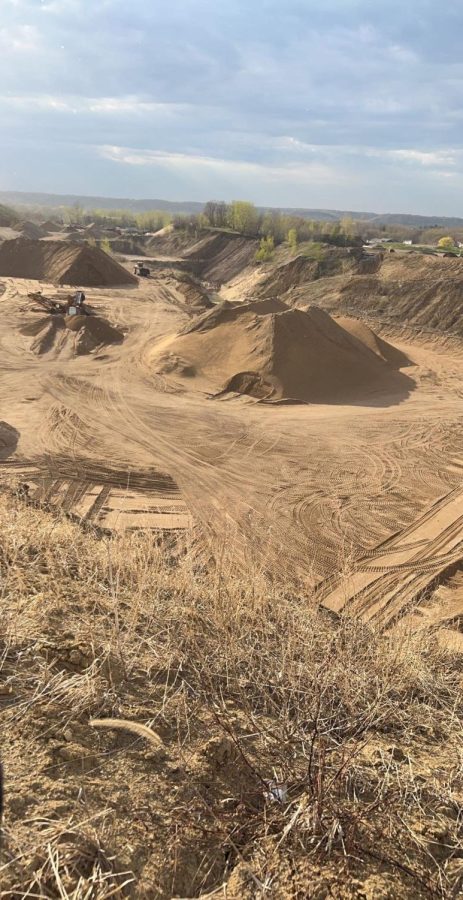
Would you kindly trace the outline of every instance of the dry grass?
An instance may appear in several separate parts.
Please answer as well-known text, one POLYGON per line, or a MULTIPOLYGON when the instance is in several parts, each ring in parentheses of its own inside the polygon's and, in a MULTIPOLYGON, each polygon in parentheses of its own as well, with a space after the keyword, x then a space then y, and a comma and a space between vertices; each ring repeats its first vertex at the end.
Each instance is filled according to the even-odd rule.
POLYGON ((457 897, 463 886, 461 731, 462 701, 461 659, 441 650, 433 637, 397 629, 383 635, 348 619, 336 620, 314 608, 309 599, 269 584, 259 573, 244 580, 230 571, 205 569, 189 548, 180 554, 144 535, 97 539, 74 524, 0 496, 0 556, 2 619, 0 654, 0 702, 6 797, 1 877, 4 897, 82 898, 203 896, 253 897, 457 897), (91 727, 94 720, 119 720, 115 727, 91 727))

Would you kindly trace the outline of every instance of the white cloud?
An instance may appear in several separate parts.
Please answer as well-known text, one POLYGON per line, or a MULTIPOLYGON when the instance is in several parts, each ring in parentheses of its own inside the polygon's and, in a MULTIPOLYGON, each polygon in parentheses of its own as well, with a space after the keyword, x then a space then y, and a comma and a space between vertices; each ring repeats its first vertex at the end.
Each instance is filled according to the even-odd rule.
POLYGON ((52 95, 45 94, 33 95, 17 95, 7 94, 0 96, 0 104, 19 109, 31 111, 37 110, 70 113, 89 113, 118 116, 123 115, 139 115, 144 114, 170 116, 181 113, 188 107, 184 104, 166 103, 157 103, 143 100, 135 96, 105 97, 96 98, 52 95))
POLYGON ((201 173, 219 175, 238 179, 248 177, 255 179, 270 181, 277 181, 281 179, 295 183, 313 184, 315 182, 332 184, 347 180, 342 174, 333 167, 320 162, 294 163, 276 165, 198 155, 104 145, 98 148, 99 155, 113 162, 130 166, 141 166, 162 167, 187 174, 201 173))
POLYGON ((17 25, 10 27, 4 27, 0 28, 0 50, 3 54, 16 53, 22 53, 27 54, 38 50, 40 45, 40 34, 37 28, 32 25, 24 24, 26 25, 17 25))
POLYGON ((415 149, 395 149, 387 152, 390 157, 407 162, 418 163, 423 166, 428 167, 450 167, 455 166, 457 161, 456 156, 456 151, 450 150, 423 151, 415 149))

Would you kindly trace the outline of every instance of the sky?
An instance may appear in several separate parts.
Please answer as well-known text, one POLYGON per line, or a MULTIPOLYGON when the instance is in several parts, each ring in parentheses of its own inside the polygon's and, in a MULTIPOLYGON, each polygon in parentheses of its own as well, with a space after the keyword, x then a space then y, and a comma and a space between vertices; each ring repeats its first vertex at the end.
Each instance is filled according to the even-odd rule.
POLYGON ((370 0, 130 0, 0 0, 0 189, 175 200, 248 199, 260 205, 463 216, 463 3, 439 4, 434 0, 388 0, 387 4, 370 0))

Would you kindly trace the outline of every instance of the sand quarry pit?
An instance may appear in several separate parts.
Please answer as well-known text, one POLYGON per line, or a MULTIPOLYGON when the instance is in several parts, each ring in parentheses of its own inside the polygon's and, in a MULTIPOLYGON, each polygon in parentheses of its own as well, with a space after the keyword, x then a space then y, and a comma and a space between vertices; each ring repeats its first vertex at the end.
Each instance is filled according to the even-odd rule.
POLYGON ((412 381, 394 370, 407 362, 406 357, 361 323, 347 325, 345 320, 336 321, 320 308, 292 309, 277 299, 233 305, 227 302, 194 320, 183 332, 163 342, 160 348, 154 348, 152 362, 159 374, 183 376, 188 387, 246 394, 260 400, 295 400, 313 403, 337 403, 348 397, 361 399, 378 392, 406 392, 414 386, 412 381))
POLYGON ((2 658, 2 761, 5 767, 4 880, 11 896, 113 896, 133 869, 133 896, 166 898, 229 895, 232 900, 261 896, 248 874, 281 879, 274 896, 303 897, 313 889, 321 896, 457 897, 461 891, 460 787, 457 782, 463 606, 463 356, 460 342, 373 325, 362 317, 333 319, 314 309, 292 310, 280 302, 217 306, 204 316, 194 311, 171 269, 126 292, 99 288, 86 291, 89 309, 125 337, 98 353, 58 352, 62 337, 75 342, 81 333, 56 322, 56 335, 41 335, 45 316, 32 310, 28 295, 42 287, 25 279, 0 278, 0 436, 3 605, 9 631, 2 658), (251 403, 270 390, 290 395, 302 379, 308 403, 251 403), (423 628, 425 651, 441 668, 427 668, 413 649, 423 628), (288 802, 276 803, 269 780, 288 783, 288 802), (273 869, 255 867, 270 839, 273 869), (345 891, 340 879, 349 877, 341 822, 355 878, 345 891), (405 865, 403 846, 417 827, 405 865), (319 855, 320 838, 332 845, 328 855, 319 855), (160 737, 146 743, 146 724, 160 737), (310 824, 322 793, 322 815, 310 824), (311 747, 315 777, 308 781, 311 747), (225 386, 219 401, 209 395, 225 386))
MULTIPOLYGON (((258 559, 277 578, 281 576, 315 587, 382 545, 393 534, 414 524, 435 501, 458 488, 463 470, 463 433, 461 427, 462 355, 435 338, 411 340, 409 332, 390 338, 360 318, 332 317, 317 307, 291 308, 278 299, 229 302, 198 313, 184 297, 184 273, 170 268, 167 276, 161 271, 126 295, 105 288, 87 291, 88 305, 96 312, 83 327, 26 311, 27 293, 38 289, 35 283, 10 277, 0 301, 3 327, 0 342, 2 356, 1 417, 20 434, 14 457, 31 463, 38 458, 89 459, 103 469, 108 462, 128 474, 153 469, 169 476, 177 486, 179 499, 209 548, 218 547, 226 537, 228 550, 238 568, 258 559)), ((106 504, 102 502, 93 519, 100 522, 106 504)), ((46 493, 49 500, 54 490, 52 482, 46 493)))
POLYGON ((98 248, 59 241, 45 241, 18 238, 11 240, 7 240, 0 244, 0 276, 42 280, 60 285, 101 286, 125 286, 137 284, 137 279, 117 262, 98 248))

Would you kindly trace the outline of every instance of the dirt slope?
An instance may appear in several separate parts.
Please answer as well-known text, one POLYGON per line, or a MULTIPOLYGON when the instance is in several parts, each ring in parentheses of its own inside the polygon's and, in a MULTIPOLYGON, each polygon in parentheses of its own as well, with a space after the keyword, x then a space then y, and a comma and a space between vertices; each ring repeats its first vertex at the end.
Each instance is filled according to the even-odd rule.
POLYGON ((335 320, 337 324, 367 347, 370 350, 394 368, 401 368, 405 366, 410 365, 410 361, 406 355, 391 344, 383 339, 361 320, 348 317, 336 317, 335 320))
POLYGON ((385 316, 400 322, 455 333, 463 336, 463 259, 443 259, 417 255, 399 258, 385 259, 377 275, 352 278, 340 290, 340 301, 343 306, 385 316))
POLYGON ((164 229, 149 238, 145 245, 145 251, 148 254, 176 257, 197 243, 197 239, 184 230, 169 230, 164 229))
POLYGON ((294 291, 302 285, 315 281, 322 278, 347 273, 355 272, 360 264, 359 251, 341 248, 329 248, 322 259, 318 260, 300 255, 274 268, 261 283, 257 292, 260 297, 270 297, 279 296, 289 301, 294 291))
POLYGON ((224 232, 211 232, 195 244, 184 253, 184 257, 195 263, 195 270, 203 279, 219 285, 233 278, 253 260, 259 245, 258 240, 224 232))
POLYGON ((198 312, 212 308, 213 304, 210 299, 206 290, 198 279, 186 272, 181 272, 176 275, 178 290, 182 295, 186 304, 190 309, 198 312))
POLYGON ((347 395, 368 393, 373 388, 386 390, 399 387, 397 377, 405 387, 404 376, 396 376, 386 358, 343 328, 320 309, 313 307, 306 310, 290 309, 276 299, 234 306, 225 304, 200 317, 182 333, 155 350, 153 359, 161 373, 175 373, 197 383, 203 389, 207 382, 217 391, 224 390, 248 394, 259 399, 292 399, 313 402, 337 402, 347 395))
POLYGON ((463 259, 450 259, 411 254, 403 255, 395 254, 384 258, 377 272, 369 275, 353 274, 337 275, 320 279, 311 283, 307 282, 293 289, 285 298, 293 305, 317 304, 329 311, 343 311, 374 318, 378 317, 387 322, 413 326, 417 328, 463 335, 463 259))
POLYGON ((97 248, 58 241, 42 241, 19 238, 5 241, 0 245, 0 275, 43 280, 51 283, 87 286, 118 286, 138 283, 136 278, 109 256, 97 248))

